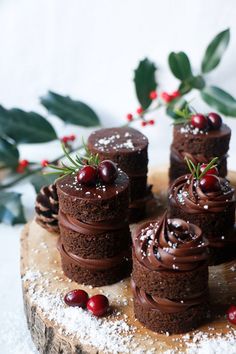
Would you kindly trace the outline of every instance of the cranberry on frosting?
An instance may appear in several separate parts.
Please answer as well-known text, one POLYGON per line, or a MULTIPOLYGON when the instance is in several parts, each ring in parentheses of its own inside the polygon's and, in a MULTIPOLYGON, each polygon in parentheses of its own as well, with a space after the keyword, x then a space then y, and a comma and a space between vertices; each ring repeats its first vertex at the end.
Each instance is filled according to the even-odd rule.
POLYGON ((207 250, 208 242, 203 238, 201 229, 197 226, 180 219, 168 219, 166 214, 166 212, 160 220, 145 225, 141 230, 139 229, 133 240, 133 246, 135 254, 140 263, 152 270, 160 270, 165 269, 181 271, 186 271, 194 269, 207 260, 208 256, 207 250))

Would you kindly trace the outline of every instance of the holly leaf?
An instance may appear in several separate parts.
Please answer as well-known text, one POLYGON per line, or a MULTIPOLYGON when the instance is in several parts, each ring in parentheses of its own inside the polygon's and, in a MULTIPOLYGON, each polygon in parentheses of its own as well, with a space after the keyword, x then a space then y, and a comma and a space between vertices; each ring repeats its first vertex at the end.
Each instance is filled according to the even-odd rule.
POLYGON ((3 167, 9 167, 14 168, 18 165, 19 157, 19 152, 15 144, 9 141, 2 137, 0 137, 0 166, 3 167))
POLYGON ((202 62, 202 71, 203 73, 207 73, 214 69, 220 62, 223 55, 229 43, 230 39, 230 31, 231 30, 227 29, 218 34, 210 43, 207 48, 204 55, 202 62))
POLYGON ((175 77, 182 81, 184 81, 193 76, 189 59, 186 53, 182 52, 174 53, 176 52, 171 52, 169 55, 168 59, 169 65, 170 68, 175 77))
POLYGON ((136 94, 139 102, 141 106, 144 110, 148 108, 151 105, 152 101, 150 98, 150 92, 156 90, 157 84, 155 76, 156 70, 157 69, 154 63, 149 60, 150 59, 145 58, 144 60, 140 61, 138 66, 134 71, 134 79, 136 94))
POLYGON ((17 143, 39 143, 48 142, 57 139, 57 136, 55 131, 51 124, 42 116, 34 112, 27 112, 20 109, 15 108, 11 109, 6 109, 2 106, 0 106, 0 135, 5 135, 11 138, 17 143))
POLYGON ((12 225, 23 223, 25 223, 25 218, 21 201, 21 194, 14 192, 0 192, 0 222, 1 222, 12 225))
POLYGON ((53 183, 54 183, 55 179, 56 179, 55 175, 44 175, 41 173, 40 173, 32 176, 30 180, 37 194, 40 190, 42 186, 49 185, 53 183))
POLYGON ((204 78, 200 75, 196 76, 192 76, 192 77, 188 79, 188 82, 191 87, 192 88, 199 89, 197 90, 202 90, 205 86, 205 82, 204 78))
POLYGON ((204 101, 209 105, 227 116, 236 117, 236 100, 235 98, 225 91, 217 87, 213 86, 208 86, 210 87, 205 87, 201 92, 201 96, 204 101))
POLYGON ((97 115, 89 106, 82 102, 71 99, 69 96, 63 96, 51 91, 50 90, 47 94, 40 99, 42 105, 52 114, 57 116, 65 122, 81 126, 88 127, 94 127, 100 125, 100 121, 97 115))

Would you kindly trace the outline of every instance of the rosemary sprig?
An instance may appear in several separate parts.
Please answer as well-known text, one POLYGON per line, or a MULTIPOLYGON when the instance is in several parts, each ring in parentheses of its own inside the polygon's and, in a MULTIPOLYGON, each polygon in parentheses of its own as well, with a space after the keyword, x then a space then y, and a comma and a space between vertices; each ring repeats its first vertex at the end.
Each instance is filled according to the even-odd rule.
POLYGON ((99 158, 98 154, 94 155, 89 151, 87 145, 86 145, 83 140, 83 147, 85 151, 86 155, 84 156, 76 154, 74 158, 71 157, 68 150, 66 148, 65 144, 61 144, 65 156, 70 163, 71 164, 67 164, 63 162, 61 162, 61 166, 54 165, 49 163, 48 167, 56 171, 52 172, 48 171, 44 173, 50 175, 59 175, 59 178, 75 173, 76 173, 83 167, 87 165, 98 166, 99 162, 99 158))
POLYGON ((218 158, 218 157, 213 158, 207 165, 201 173, 201 164, 199 163, 196 165, 194 164, 192 160, 187 157, 185 157, 185 160, 188 167, 190 171, 190 172, 193 176, 195 178, 198 180, 200 180, 210 169, 215 167, 217 166, 218 158))

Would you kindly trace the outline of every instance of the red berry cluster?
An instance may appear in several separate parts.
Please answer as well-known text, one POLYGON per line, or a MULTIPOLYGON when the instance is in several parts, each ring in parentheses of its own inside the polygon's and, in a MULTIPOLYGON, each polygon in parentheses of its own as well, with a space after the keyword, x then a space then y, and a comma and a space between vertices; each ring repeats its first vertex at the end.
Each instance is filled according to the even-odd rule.
POLYGON ((85 166, 81 168, 77 175, 77 179, 79 183, 86 185, 95 185, 98 180, 106 184, 110 184, 114 182, 118 175, 118 170, 117 166, 113 161, 109 160, 104 160, 98 164, 98 166, 89 165, 85 165, 85 166))
POLYGON ((73 306, 73 307, 77 306, 83 308, 83 309, 87 308, 92 314, 99 317, 105 315, 109 307, 109 302, 106 296, 99 294, 95 295, 90 298, 87 292, 78 288, 67 293, 64 298, 65 303, 69 306, 73 306))
POLYGON ((227 313, 227 318, 229 322, 235 325, 236 325, 236 307, 235 305, 231 305, 228 310, 227 313))
POLYGON ((197 128, 204 131, 211 130, 219 130, 222 124, 222 120, 221 116, 214 112, 212 112, 207 115, 199 114, 195 114, 191 116, 190 123, 194 128, 197 128))
POLYGON ((180 92, 178 91, 179 90, 175 91, 171 93, 163 92, 161 93, 161 97, 164 102, 169 103, 175 99, 176 98, 181 96, 180 92))
POLYGON ((61 140, 62 143, 67 144, 70 142, 71 142, 75 141, 76 137, 73 133, 72 135, 62 137, 61 140))
MULTIPOLYGON (((209 169, 200 180, 200 186, 203 192, 207 192, 205 193, 212 192, 216 192, 220 190, 221 189, 219 177, 218 178, 219 174, 217 167, 213 167, 209 169)), ((207 166, 207 164, 202 164, 200 168, 200 170, 202 173, 207 166)))
POLYGON ((20 161, 19 161, 18 165, 16 169, 16 172, 19 173, 24 173, 26 169, 29 165, 29 161, 25 159, 20 161))

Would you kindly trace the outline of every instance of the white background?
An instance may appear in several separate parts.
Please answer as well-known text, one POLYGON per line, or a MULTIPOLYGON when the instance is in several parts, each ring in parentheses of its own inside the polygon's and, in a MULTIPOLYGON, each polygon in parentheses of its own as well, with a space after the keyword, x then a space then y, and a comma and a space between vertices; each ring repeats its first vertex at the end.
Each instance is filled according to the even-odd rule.
MULTIPOLYGON (((167 64, 167 58, 170 51, 185 50, 189 55, 194 68, 197 72, 205 48, 214 35, 227 27, 231 27, 231 42, 220 66, 207 77, 207 81, 220 86, 236 96, 236 70, 235 66, 236 44, 236 4, 234 0, 148 0, 144 1, 138 0, 96 0, 0 0, 0 103, 8 108, 15 106, 28 110, 36 110, 43 114, 47 113, 39 106, 38 98, 50 89, 87 102, 97 111, 104 125, 109 126, 123 124, 126 113, 135 110, 137 105, 132 83, 133 71, 139 60, 147 56, 156 62, 159 68, 158 77, 162 90, 173 91, 177 86, 177 81, 170 75, 167 64)), ((21 302, 21 293, 19 275, 19 258, 18 243, 20 232, 20 227, 13 228, 0 225, 0 315, 2 319, 0 329, 0 354, 29 354, 33 353, 29 337, 26 331, 21 302)), ((162 111, 156 114, 157 120, 155 127, 147 127, 144 132, 150 137, 150 165, 160 165, 168 161, 169 144, 171 140, 171 122, 162 111)), ((20 149, 22 158, 37 159, 50 158, 55 155, 59 147, 55 144, 50 144, 50 148, 38 145, 33 147, 24 146, 20 149)), ((16 189, 24 193, 23 201, 27 206, 27 216, 32 217, 34 197, 31 187, 20 184, 16 189)), ((236 139, 234 135, 236 131, 236 121, 228 119, 228 124, 232 127, 233 135, 229 164, 231 169, 236 169, 236 139)), ((86 135, 83 129, 71 127, 65 128, 54 118, 59 135, 63 136, 66 132, 86 135)), ((198 109, 207 109, 197 98, 199 93, 195 92, 190 95, 198 109)))

